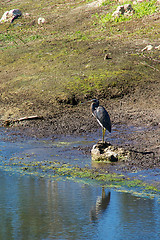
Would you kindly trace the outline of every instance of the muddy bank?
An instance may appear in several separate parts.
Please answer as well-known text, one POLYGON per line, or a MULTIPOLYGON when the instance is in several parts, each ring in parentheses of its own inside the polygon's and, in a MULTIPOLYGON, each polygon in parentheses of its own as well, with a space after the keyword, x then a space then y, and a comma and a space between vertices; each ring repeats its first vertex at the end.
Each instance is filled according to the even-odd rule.
MULTIPOLYGON (((160 153, 159 141, 160 137, 159 118, 159 113, 158 104, 150 104, 150 108, 147 103, 148 97, 139 99, 139 94, 133 95, 118 100, 100 100, 101 105, 105 106, 111 117, 113 130, 111 134, 106 134, 106 141, 108 136, 113 145, 122 147, 127 150, 131 151, 131 158, 126 160, 121 164, 114 164, 112 169, 123 171, 134 171, 143 169, 156 168, 160 168, 160 161, 159 157, 160 153)), ((62 105, 58 113, 57 109, 55 115, 51 115, 45 116, 43 120, 35 120, 25 121, 13 124, 7 129, 12 132, 13 129, 18 130, 18 132, 22 137, 29 136, 39 138, 44 138, 48 137, 52 139, 58 138, 63 135, 70 135, 75 136, 82 135, 86 136, 98 131, 97 136, 97 142, 101 137, 101 128, 94 117, 91 115, 89 103, 80 104, 76 106, 66 105, 62 105)), ((90 154, 91 148, 87 146, 79 149, 79 150, 86 154, 90 154)))
MULTIPOLYGON (((73 136, 81 134, 86 135, 97 131, 100 127, 89 111, 89 104, 81 104, 85 99, 98 98, 101 104, 105 106, 111 117, 113 128, 113 132, 109 137, 113 144, 123 147, 132 152, 132 159, 126 160, 123 166, 115 167, 125 170, 131 170, 153 168, 159 167, 159 146, 160 132, 159 128, 160 118, 159 102, 160 98, 159 69, 159 34, 159 6, 153 14, 148 13, 140 18, 136 16, 127 21, 117 22, 113 20, 102 24, 103 16, 112 11, 112 6, 116 2, 100 5, 88 5, 92 8, 85 7, 87 2, 69 1, 67 9, 65 1, 50 1, 54 4, 47 8, 44 0, 40 8, 33 4, 22 5, 22 9, 32 14, 27 18, 17 19, 18 23, 13 24, 9 28, 5 25, 1 25, 3 36, 1 55, 2 63, 0 70, 0 118, 6 120, 13 121, 17 118, 33 115, 41 115, 44 120, 34 120, 19 122, 10 125, 9 130, 16 129, 22 137, 31 136, 39 138, 48 137, 53 139, 68 134, 73 136), (42 27, 35 23, 35 19, 42 14, 42 8, 48 19, 47 23, 42 27), (154 47, 151 51, 141 51, 150 44, 154 47), (126 126, 136 127, 134 131, 126 132, 126 126)), ((90 149, 87 145, 86 148, 81 150, 90 155, 90 149)), ((100 133, 97 137, 97 141, 101 138, 100 133)), ((11 1, 8 5, 13 8, 11 1)))

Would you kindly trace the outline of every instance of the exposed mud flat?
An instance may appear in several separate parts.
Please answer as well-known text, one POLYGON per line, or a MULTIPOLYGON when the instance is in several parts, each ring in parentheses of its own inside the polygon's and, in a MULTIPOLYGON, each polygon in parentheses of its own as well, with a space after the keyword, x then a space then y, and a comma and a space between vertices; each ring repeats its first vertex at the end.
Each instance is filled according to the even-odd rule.
MULTIPOLYGON (((143 105, 139 103, 139 104, 124 103, 122 99, 118 104, 113 101, 102 101, 103 106, 108 106, 108 111, 111 116, 112 124, 113 127, 111 135, 106 133, 106 139, 114 145, 130 151, 131 158, 127 159, 121 165, 117 164, 115 168, 116 169, 124 171, 134 171, 143 169, 158 168, 160 167, 159 153, 159 148, 160 130, 158 120, 159 122, 159 114, 158 109, 152 109, 143 108, 144 104, 142 100, 143 105)), ((52 139, 58 138, 63 135, 69 135, 73 137, 80 135, 88 136, 93 134, 97 140, 101 139, 101 129, 96 120, 92 117, 87 104, 83 106, 81 105, 64 109, 62 113, 57 114, 53 117, 50 116, 42 120, 27 121, 15 124, 6 131, 14 130, 12 129, 18 130, 18 132, 22 137, 29 136, 39 138, 44 138, 48 137, 52 139)), ((86 154, 90 154, 91 146, 86 145, 78 149, 86 154)), ((138 102, 138 95, 137 100, 138 102)))

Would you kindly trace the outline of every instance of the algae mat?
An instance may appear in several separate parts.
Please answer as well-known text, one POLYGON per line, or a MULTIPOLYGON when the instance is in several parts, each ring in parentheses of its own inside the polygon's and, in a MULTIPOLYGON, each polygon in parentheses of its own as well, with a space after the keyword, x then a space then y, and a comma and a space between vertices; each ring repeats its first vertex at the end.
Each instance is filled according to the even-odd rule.
POLYGON ((72 180, 78 182, 84 182, 87 184, 94 184, 108 188, 116 189, 118 191, 130 192, 136 195, 160 199, 160 193, 158 177, 159 171, 156 172, 157 178, 156 180, 151 174, 152 171, 150 170, 150 181, 148 181, 147 174, 149 172, 129 173, 121 173, 109 172, 105 169, 92 167, 91 156, 84 154, 78 149, 87 144, 91 146, 93 145, 93 140, 80 137, 75 139, 67 137, 68 138, 63 137, 62 139, 53 141, 49 140, 40 140, 32 139, 17 141, 1 141, 0 154, 0 159, 1 161, 0 168, 13 174, 17 172, 23 175, 31 175, 37 177, 55 179, 72 180))

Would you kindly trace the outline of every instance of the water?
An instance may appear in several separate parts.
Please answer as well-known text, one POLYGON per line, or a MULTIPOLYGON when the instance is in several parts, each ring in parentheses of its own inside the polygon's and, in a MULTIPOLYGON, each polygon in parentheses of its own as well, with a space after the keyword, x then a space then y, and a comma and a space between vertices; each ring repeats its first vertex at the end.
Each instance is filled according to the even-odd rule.
POLYGON ((105 189, 105 197, 101 187, 80 183, 76 183, 72 181, 53 181, 36 177, 25 176, 21 176, 16 173, 11 175, 7 172, 0 171, 0 182, 1 186, 0 201, 0 239, 7 240, 18 239, 61 239, 81 239, 118 239, 151 239, 158 240, 160 236, 160 205, 156 200, 147 198, 139 198, 130 194, 117 192, 109 189, 105 189))
POLYGON ((75 138, 67 137, 61 137, 60 139, 52 141, 50 139, 38 140, 31 138, 27 140, 27 141, 16 136, 14 140, 10 140, 10 136, 6 133, 2 132, 4 133, 0 133, 0 138, 4 140, 0 140, 0 160, 8 161, 17 158, 22 158, 26 161, 54 161, 56 160, 61 162, 70 163, 74 165, 78 164, 81 168, 86 165, 91 165, 91 159, 90 155, 84 157, 84 155, 78 149, 79 147, 92 146, 96 142, 89 138, 79 137, 75 138))
POLYGON ((86 145, 93 145, 91 139, 81 138, 72 140, 63 138, 52 142, 48 140, 43 141, 39 141, 35 139, 8 141, 4 140, 10 136, 2 131, 0 143, 0 158, 1 162, 0 175, 0 240, 43 240, 53 239, 62 240, 81 240, 85 239, 94 240, 104 240, 109 239, 120 240, 124 239, 133 240, 147 240, 151 239, 160 240, 160 203, 157 198, 152 199, 139 197, 127 193, 116 191, 113 189, 104 189, 94 183, 78 182, 71 181, 65 178, 53 179, 31 175, 23 175, 10 169, 5 169, 4 162, 8 162, 15 158, 23 157, 23 161, 38 161, 58 159, 60 161, 72 162, 72 164, 81 164, 82 166, 89 165, 91 161, 89 156, 85 156, 77 150, 77 147, 86 145))

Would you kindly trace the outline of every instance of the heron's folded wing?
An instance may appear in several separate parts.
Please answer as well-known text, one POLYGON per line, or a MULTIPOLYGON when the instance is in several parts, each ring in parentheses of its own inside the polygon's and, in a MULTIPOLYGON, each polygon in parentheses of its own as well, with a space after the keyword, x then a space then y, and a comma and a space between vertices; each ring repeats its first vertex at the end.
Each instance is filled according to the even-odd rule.
POLYGON ((94 114, 97 120, 101 126, 105 128, 110 132, 111 132, 111 123, 110 118, 108 113, 105 109, 104 107, 100 106, 94 111, 94 114))

